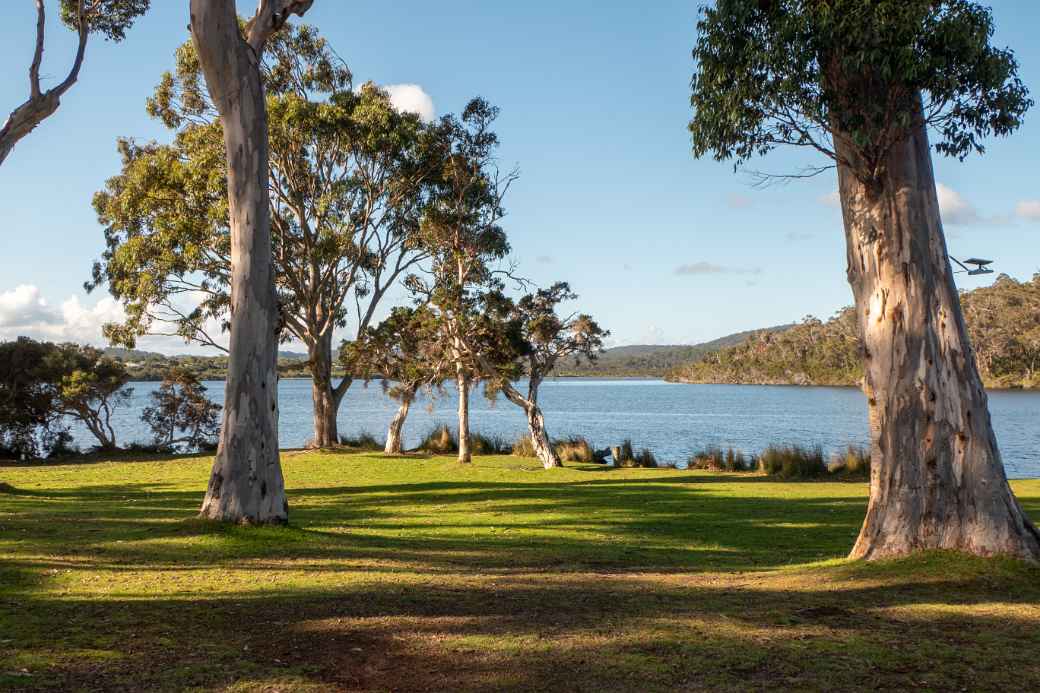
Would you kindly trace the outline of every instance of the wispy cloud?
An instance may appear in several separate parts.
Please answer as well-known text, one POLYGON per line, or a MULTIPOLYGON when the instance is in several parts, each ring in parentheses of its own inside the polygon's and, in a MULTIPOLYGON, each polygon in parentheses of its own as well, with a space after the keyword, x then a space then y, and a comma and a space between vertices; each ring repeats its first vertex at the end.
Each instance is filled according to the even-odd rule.
POLYGON ((746 209, 752 207, 754 203, 753 198, 740 194, 730 194, 727 198, 727 204, 730 208, 737 209, 746 209))
POLYGON ((756 275, 761 273, 761 269, 756 267, 752 268, 734 267, 724 266, 704 261, 699 261, 693 263, 685 264, 678 266, 675 270, 675 274, 682 276, 723 275, 756 275))
POLYGON ((1016 205, 1015 213, 1018 218, 1029 221, 1040 221, 1040 200, 1023 200, 1016 205))
POLYGON ((553 264, 554 260, 552 256, 546 255, 540 255, 536 257, 536 263, 544 265, 553 264))
POLYGON ((795 242, 809 240, 814 238, 815 236, 813 233, 797 231, 792 231, 787 233, 785 237, 789 241, 795 242))

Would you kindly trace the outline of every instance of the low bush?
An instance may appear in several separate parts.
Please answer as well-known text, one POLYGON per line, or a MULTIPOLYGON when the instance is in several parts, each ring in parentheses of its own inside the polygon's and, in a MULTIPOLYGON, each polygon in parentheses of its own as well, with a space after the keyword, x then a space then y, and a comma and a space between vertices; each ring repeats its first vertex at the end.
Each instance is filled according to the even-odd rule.
POLYGON ((340 443, 342 446, 361 451, 382 451, 385 445, 371 434, 367 432, 363 432, 358 435, 353 437, 343 436, 340 437, 340 443))
MULTIPOLYGON (((596 451, 584 437, 578 436, 572 436, 567 438, 555 440, 552 444, 561 462, 571 462, 590 463, 603 462, 609 451, 596 451)), ((515 456, 531 458, 536 456, 531 437, 528 433, 522 436, 512 445, 511 454, 515 456)))
POLYGON ((554 441, 553 445, 556 452, 562 462, 570 462, 591 463, 596 462, 596 454, 593 448, 585 438, 580 436, 574 436, 567 438, 554 441))
POLYGON ((512 451, 513 445, 507 442, 501 436, 488 436, 477 433, 471 433, 470 438, 472 453, 479 455, 509 455, 512 451))
POLYGON ((431 430, 423 439, 418 448, 430 454, 450 454, 458 451, 458 444, 456 434, 446 425, 441 425, 431 430))
POLYGON ((725 468, 725 455, 720 447, 716 446, 710 446, 702 450, 695 453, 688 459, 688 468, 693 469, 712 471, 723 471, 725 468))
POLYGON ((634 450, 631 440, 627 439, 620 446, 614 449, 613 453, 615 465, 619 467, 628 468, 640 467, 647 468, 657 468, 659 465, 657 460, 652 451, 645 447, 637 453, 634 450))
POLYGON ((531 436, 528 434, 520 436, 512 446, 511 451, 511 455, 518 457, 531 458, 535 457, 535 452, 531 436))
POLYGON ((828 470, 821 447, 806 448, 798 445, 788 445, 784 446, 772 445, 764 450, 759 457, 759 470, 768 475, 775 476, 785 479, 807 479, 827 476, 828 470))
POLYGON ((871 460, 869 450, 859 446, 849 445, 844 452, 835 455, 829 468, 832 473, 845 476, 869 478, 871 467, 871 460))

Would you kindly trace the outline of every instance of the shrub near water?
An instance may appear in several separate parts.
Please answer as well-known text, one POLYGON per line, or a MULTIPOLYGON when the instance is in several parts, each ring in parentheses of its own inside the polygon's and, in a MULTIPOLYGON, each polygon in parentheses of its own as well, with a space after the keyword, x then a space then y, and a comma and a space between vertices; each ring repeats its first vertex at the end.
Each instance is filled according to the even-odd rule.
POLYGON ((351 437, 341 436, 340 441, 341 445, 361 451, 381 451, 385 448, 384 444, 377 439, 371 434, 367 432, 363 432, 357 436, 351 437))
POLYGON ((477 433, 471 433, 470 438, 472 453, 479 455, 506 455, 511 453, 513 446, 509 443, 499 436, 488 436, 477 433))
POLYGON ((458 444, 456 434, 446 425, 441 425, 431 430, 423 439, 419 446, 420 449, 431 454, 450 454, 458 451, 458 444))
MULTIPOLYGON (((569 462, 592 463, 597 462, 596 453, 585 437, 577 436, 566 438, 551 442, 561 462, 569 462)), ((519 457, 535 457, 535 452, 530 434, 521 436, 512 446, 511 455, 519 457)))
POLYGON ((810 449, 795 445, 780 446, 772 445, 764 450, 759 457, 759 470, 771 476, 777 476, 783 479, 803 479, 825 477, 828 473, 821 446, 816 446, 810 449))
POLYGON ((843 453, 834 456, 830 469, 831 474, 869 478, 871 467, 870 451, 860 446, 849 445, 843 453))
POLYGON ((619 467, 630 468, 638 467, 647 468, 656 468, 659 466, 656 457, 650 449, 644 448, 637 453, 634 451, 631 440, 626 439, 618 449, 618 453, 615 457, 615 465, 619 467))

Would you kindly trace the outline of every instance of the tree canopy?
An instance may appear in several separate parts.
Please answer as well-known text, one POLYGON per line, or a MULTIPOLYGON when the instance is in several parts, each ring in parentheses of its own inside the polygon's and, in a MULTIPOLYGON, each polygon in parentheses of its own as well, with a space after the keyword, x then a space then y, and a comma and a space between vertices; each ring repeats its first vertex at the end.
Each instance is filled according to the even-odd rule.
POLYGON ((990 10, 970 0, 722 0, 702 9, 694 55, 697 66, 692 81, 693 118, 690 124, 694 155, 734 161, 736 167, 783 144, 815 150, 838 162, 833 134, 846 138, 858 160, 844 162, 863 179, 875 179, 891 146, 905 137, 913 124, 926 124, 938 135, 934 147, 943 154, 963 158, 973 152, 984 152, 983 137, 1007 134, 1018 128, 1032 101, 1017 74, 1018 64, 1011 50, 992 47, 993 21, 990 10))

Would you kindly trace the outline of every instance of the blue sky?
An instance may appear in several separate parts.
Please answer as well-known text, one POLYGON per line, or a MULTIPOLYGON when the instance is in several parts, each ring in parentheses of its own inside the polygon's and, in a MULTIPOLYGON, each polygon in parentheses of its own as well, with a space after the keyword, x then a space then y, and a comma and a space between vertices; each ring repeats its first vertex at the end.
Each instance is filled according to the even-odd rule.
MULTIPOLYGON (((317 0, 307 16, 348 63, 358 83, 369 80, 384 85, 418 85, 439 114, 460 110, 471 96, 480 94, 501 108, 502 165, 518 165, 523 175, 512 191, 506 224, 522 273, 539 283, 567 279, 581 296, 579 305, 613 332, 613 343, 695 343, 740 330, 794 321, 809 313, 826 318, 850 301, 840 214, 830 197, 836 187, 833 173, 759 191, 727 164, 692 159, 686 128, 697 2, 549 2, 317 0)), ((81 287, 102 247, 102 232, 90 206, 91 197, 118 168, 116 137, 167 138, 168 134, 144 113, 144 102, 164 70, 171 68, 175 46, 187 39, 187 0, 153 0, 153 8, 120 44, 92 41, 81 78, 56 114, 20 144, 0 169, 3 229, 0 259, 0 338, 20 334, 98 342, 100 323, 119 312, 103 291, 87 296, 81 287)), ((959 162, 936 158, 951 255, 993 257, 999 270, 1025 280, 1040 268, 1040 185, 1034 162, 1040 159, 1040 110, 1038 106, 1012 139, 990 141, 988 155, 959 162)), ((35 17, 30 0, 10 2, 0 34, 0 110, 8 112, 25 99, 35 17)), ((1040 101, 1040 49, 1030 33, 1040 22, 1040 4, 1028 0, 993 1, 998 44, 1012 46, 1021 62, 1021 76, 1040 101)), ((43 71, 55 83, 64 77, 74 49, 73 36, 52 18, 43 71)), ((767 171, 791 171, 810 161, 779 151, 754 166, 767 171)), ((186 352, 182 343, 154 338, 140 345, 168 352, 186 352)), ((962 287, 971 288, 993 279, 958 277, 962 287)), ((238 3, 243 14, 254 10, 256 1, 238 3)))

